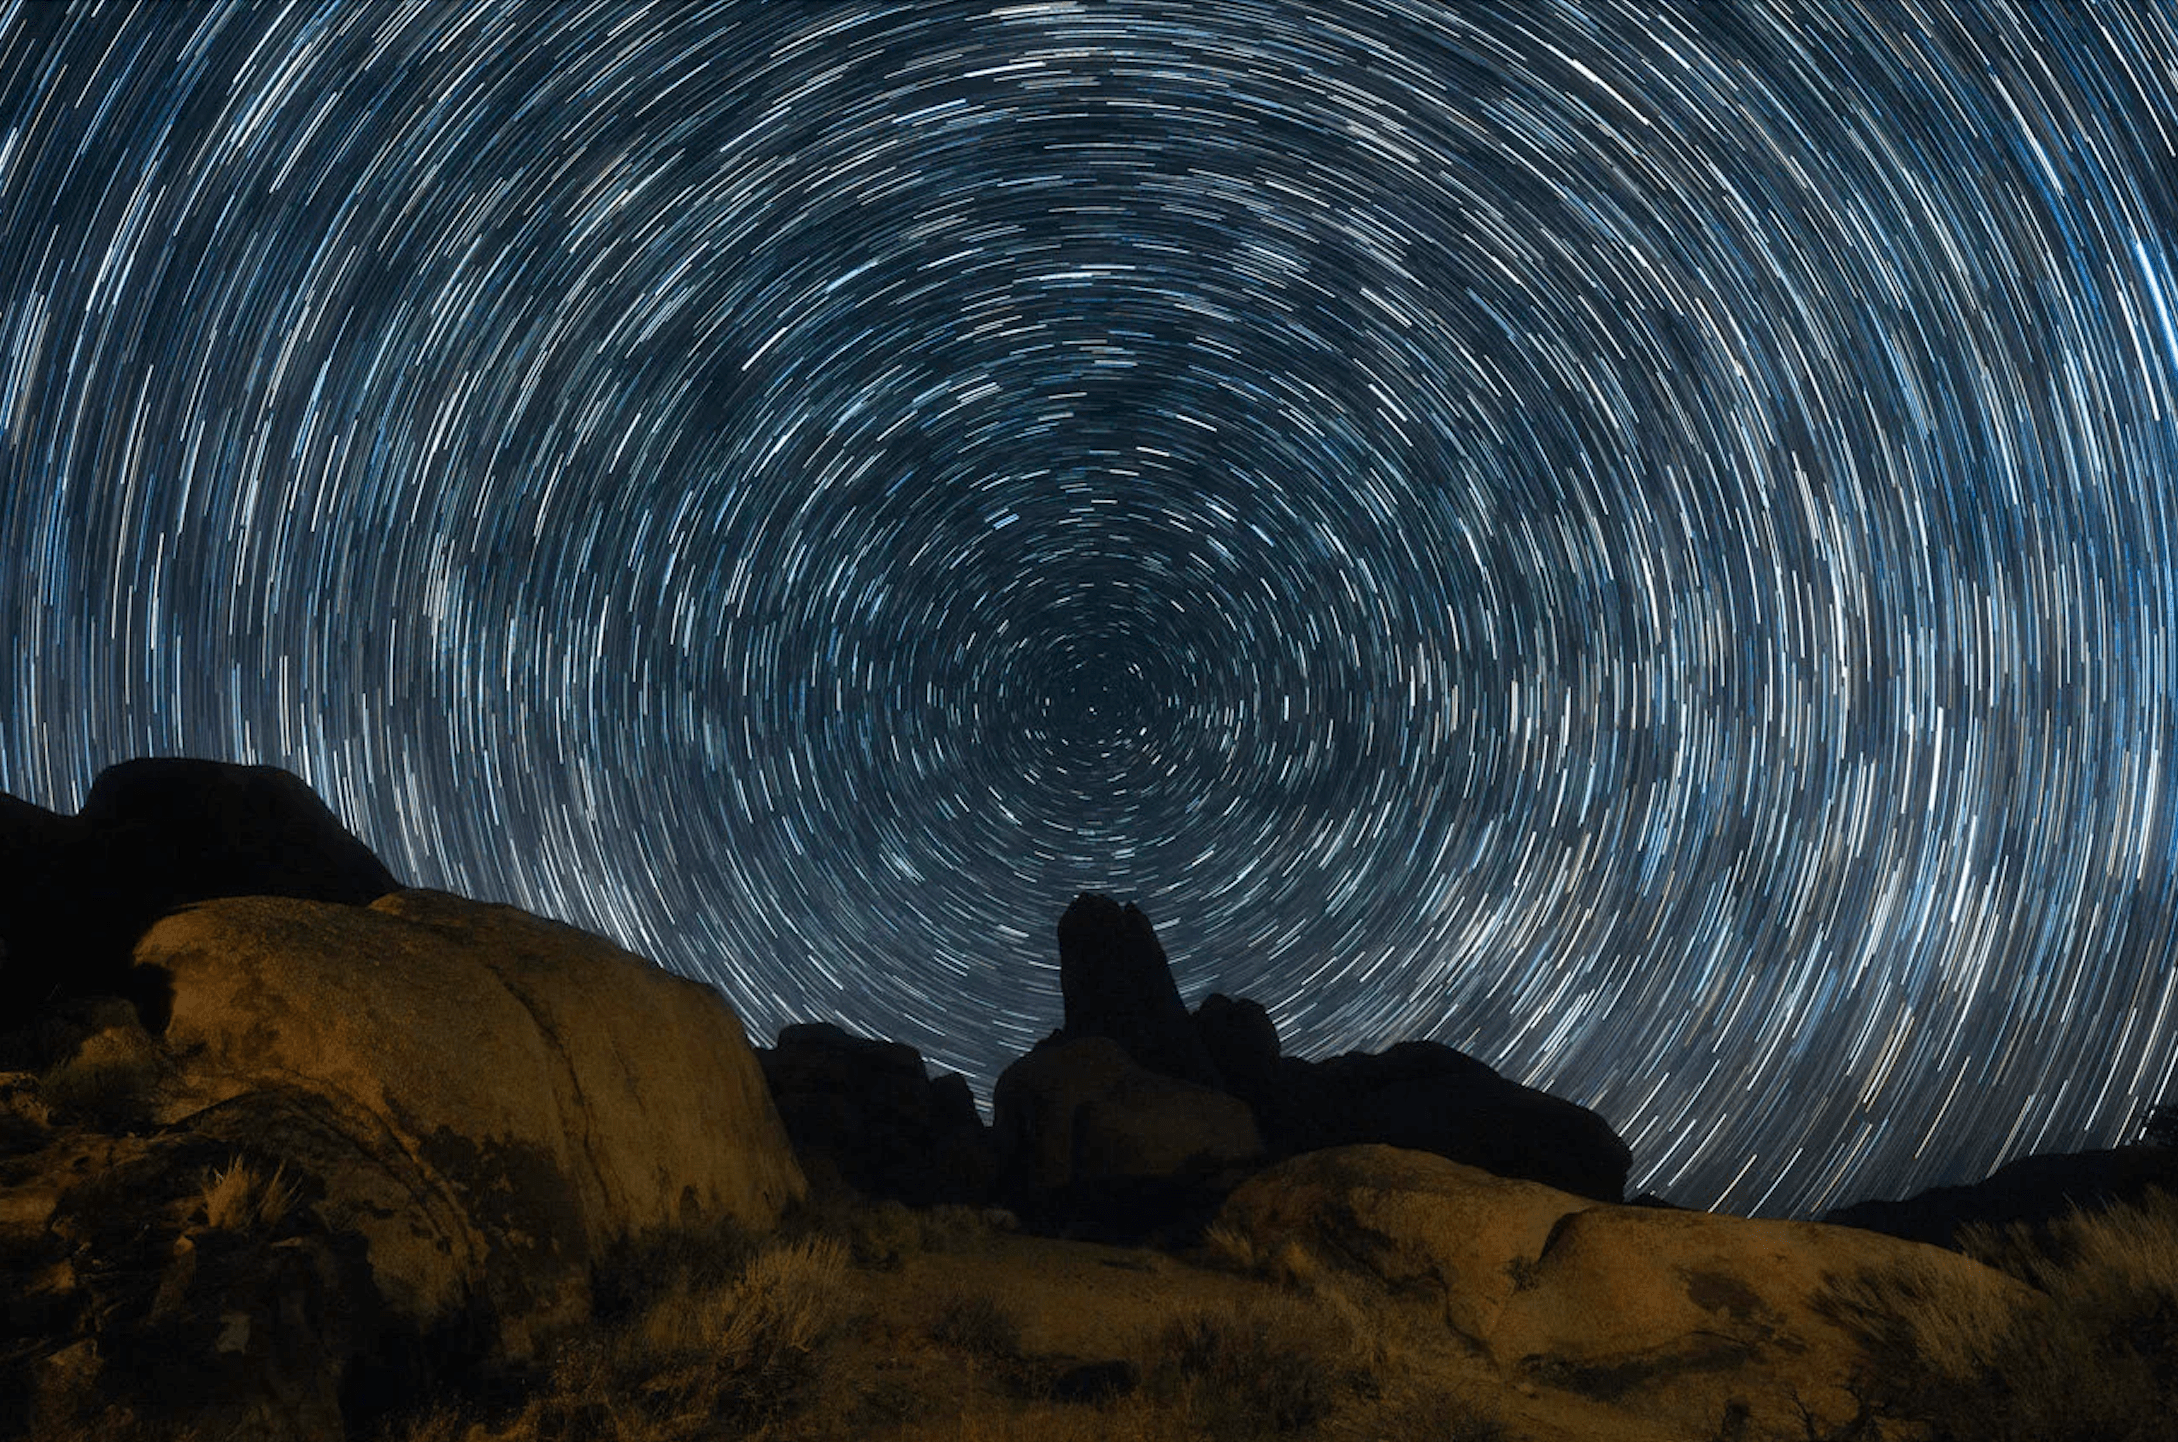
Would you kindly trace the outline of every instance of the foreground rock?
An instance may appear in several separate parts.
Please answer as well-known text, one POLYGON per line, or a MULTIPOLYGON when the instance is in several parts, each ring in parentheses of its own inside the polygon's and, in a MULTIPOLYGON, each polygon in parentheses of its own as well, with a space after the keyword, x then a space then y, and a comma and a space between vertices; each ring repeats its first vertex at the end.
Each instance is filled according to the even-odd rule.
POLYGON ((174 1003, 165 1042, 188 1074, 193 1103, 208 1103, 285 1083, 323 1096, 360 1131, 359 1148, 375 1156, 389 1143, 416 1160, 426 1178, 416 1206, 388 1219, 358 1199, 344 1199, 388 1304, 427 1327, 480 1302, 501 1332, 501 1349, 522 1355, 528 1331, 566 1324, 586 1311, 588 1267, 613 1240, 726 1216, 761 1231, 803 1190, 799 1172, 738 1019, 714 990, 671 974, 590 935, 518 911, 429 892, 401 892, 364 909, 258 898, 212 902, 158 923, 138 947, 138 960, 170 976, 174 1003))
POLYGON ((266 895, 363 905, 398 888, 394 876, 302 780, 282 770, 191 759, 142 759, 115 766, 98 776, 79 814, 68 818, 11 797, 0 797, 0 1031, 26 1021, 34 1008, 63 997, 127 991, 131 947, 154 920, 183 905, 219 897, 266 895))
POLYGON ((72 1052, 39 1078, 0 1078, 0 1294, 6 1295, 0 1394, 47 1427, 107 1429, 125 1419, 190 1418, 225 1436, 324 1439, 473 1365, 518 1362, 589 1315, 592 1269, 622 1246, 671 1230, 724 1223, 761 1233, 803 1192, 803 1181, 737 1017, 713 990, 669 974, 599 938, 516 911, 429 892, 397 892, 365 908, 274 898, 214 900, 159 921, 136 951, 172 998, 163 1036, 150 1035, 125 1003, 83 1003, 51 1024, 78 1037, 72 1052))
POLYGON ((833 1024, 819 1023, 783 1027, 774 1048, 756 1053, 776 1107, 806 1171, 827 1170, 864 1195, 920 1206, 985 1203, 992 1199, 998 1176, 998 1155, 964 1077, 951 1073, 931 1079, 918 1052, 910 1046, 852 1036, 833 1024))
POLYGON ((1399 1290, 1441 1296, 1447 1323, 1512 1382, 1565 1391, 1704 1436, 1735 1412, 1758 1428, 1800 1429, 1803 1406, 1826 1429, 1849 1423, 1861 1409, 1848 1384, 1881 1361, 1851 1324, 1852 1290, 1868 1278, 1907 1277, 1921 1298, 1997 1312, 2029 1304, 2029 1289, 1956 1254, 1848 1228, 1603 1204, 1412 1151, 1361 1145, 1302 1156, 1254 1177, 1233 1192, 1218 1220, 1265 1255, 1292 1242, 1399 1290))

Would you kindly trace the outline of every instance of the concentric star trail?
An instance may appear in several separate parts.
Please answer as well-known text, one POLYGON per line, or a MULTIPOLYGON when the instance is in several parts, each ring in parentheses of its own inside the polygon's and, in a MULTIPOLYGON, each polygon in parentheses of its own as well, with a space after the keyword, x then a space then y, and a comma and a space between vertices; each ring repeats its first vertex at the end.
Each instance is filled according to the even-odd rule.
POLYGON ((1141 899, 1193 998, 1214 988, 1262 999, 1303 1055, 1431 1035, 1605 1114, 1634 1147, 1637 1185, 1691 1204, 1786 1213, 1973 1176, 2020 1152, 2113 1143, 2178 1066, 2172 755, 2178 604, 2178 13, 2160 3, 1682 0, 1495 3, 366 3, 5 6, 0 29, 0 789, 72 810, 101 766, 138 754, 216 755, 297 770, 405 877, 567 918, 722 987, 757 1034, 820 1016, 911 1043, 983 1084, 1059 1017, 1052 921, 1082 888, 1141 899))

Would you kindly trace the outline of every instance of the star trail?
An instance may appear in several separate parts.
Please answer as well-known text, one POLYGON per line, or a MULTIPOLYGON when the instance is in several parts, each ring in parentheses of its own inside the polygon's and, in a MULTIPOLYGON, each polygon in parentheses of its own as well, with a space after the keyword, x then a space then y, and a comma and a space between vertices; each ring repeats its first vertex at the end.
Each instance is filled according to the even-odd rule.
POLYGON ((572 920, 723 989, 757 1036, 817 1017, 911 1043, 979 1084, 1058 1021, 1054 918, 1082 888, 1139 899, 1161 928, 1184 992, 1253 995, 1307 1056, 1430 1035, 1604 1113, 1634 1148, 1636 1185, 1690 1204, 1783 1214, 1975 1176, 2018 1153, 2115 1143, 2178 1066, 2172 755, 2178 609, 2178 14, 2159 3, 1422 3, 406 4, 5 6, 0 31, 0 789, 72 811, 101 767, 138 754, 204 754, 298 771, 406 878, 572 920))

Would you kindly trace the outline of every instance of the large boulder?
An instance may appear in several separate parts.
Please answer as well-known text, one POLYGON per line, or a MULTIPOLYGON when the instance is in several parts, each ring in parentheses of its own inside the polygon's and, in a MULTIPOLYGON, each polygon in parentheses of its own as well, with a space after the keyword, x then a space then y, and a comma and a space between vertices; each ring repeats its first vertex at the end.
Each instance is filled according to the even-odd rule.
POLYGON ((1226 1089, 1252 1103, 1275 1087, 1282 1047, 1274 1022, 1262 1004, 1247 998, 1235 999, 1218 992, 1204 999, 1193 1015, 1194 1027, 1226 1089))
POLYGON ((1532 1182, 1507 1179, 1427 1153, 1379 1145, 1360 1145, 1307 1153, 1244 1182, 1228 1199, 1219 1219, 1270 1254, 1292 1242, 1323 1258, 1374 1276, 1396 1291, 1440 1298, 1448 1326, 1473 1344, 1486 1345, 1505 1306, 1563 1218, 1596 1203, 1532 1182))
POLYGON ((1892 1278, 1923 1303, 1988 1315, 2031 1304, 2031 1291, 1957 1254, 1847 1228, 1605 1204, 1424 1154, 1379 1146, 1357 1146, 1301 1156, 1259 1174, 1232 1192, 1219 1221, 1265 1250, 1298 1241, 1325 1259, 1368 1273, 1390 1287, 1442 1297, 1447 1323, 1508 1379, 1531 1387, 1553 1387, 1703 1436, 1737 1408, 1758 1428, 1798 1429, 1803 1404, 1824 1427, 1836 1427, 1858 1414, 1853 1378, 1883 1364, 1853 1320, 1854 1290, 1870 1279, 1892 1278))
POLYGON ((1133 902, 1123 905, 1106 896, 1083 892, 1063 912, 1057 928, 1064 1013, 1063 1038, 1072 1042, 1094 1037, 1110 1038, 1147 1069, 1203 1086, 1218 1087, 1223 1082, 1180 997, 1163 948, 1147 916, 1133 902))
POLYGON ((824 1167, 863 1194, 923 1206, 945 1203, 978 1204, 989 1201, 997 1179, 997 1155, 965 1079, 952 1072, 932 1080, 918 1051, 904 1044, 856 1037, 829 1023, 788 1025, 779 1032, 775 1047, 757 1054, 776 1107, 805 1169, 824 1167))
POLYGON ((738 1018, 713 989, 671 974, 594 936, 508 908, 410 890, 361 908, 265 897, 212 901, 161 920, 138 944, 137 961, 165 976, 173 1001, 164 1039, 180 1075, 168 1112, 177 1116, 275 1088, 317 1097, 291 1148, 324 1194, 311 1205, 337 1230, 360 1235, 375 1286, 393 1314, 426 1335, 452 1324, 487 1326, 495 1349, 520 1357, 536 1336, 586 1314, 590 1265, 619 1240, 721 1218, 766 1229, 805 1186, 738 1018))
POLYGON ((178 758, 127 761, 100 774, 76 817, 64 817, 9 796, 0 802, 0 1029, 23 1021, 33 1009, 59 997, 126 991, 131 947, 154 920, 181 906, 218 897, 266 895, 363 905, 399 887, 391 873, 302 780, 277 768, 178 758))

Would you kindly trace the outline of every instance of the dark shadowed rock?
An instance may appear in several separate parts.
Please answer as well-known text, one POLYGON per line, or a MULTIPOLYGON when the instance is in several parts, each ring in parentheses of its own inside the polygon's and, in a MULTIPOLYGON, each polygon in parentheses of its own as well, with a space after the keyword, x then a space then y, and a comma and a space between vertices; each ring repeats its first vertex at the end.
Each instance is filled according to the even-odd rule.
POLYGON ((1064 1011, 1063 1035, 1070 1041, 1103 1036, 1119 1043, 1134 1059, 1147 1069, 1203 1086, 1218 1087, 1223 1082, 1181 1000, 1164 951, 1146 915, 1134 903, 1123 905, 1105 896, 1083 892, 1063 913, 1057 926, 1064 1011))
POLYGON ((1822 1221, 1944 1247, 1956 1246, 1959 1231, 1969 1224, 2042 1226, 2075 1209, 2088 1213, 2142 1200, 2151 1188, 2178 1194, 2178 1150, 2144 1146, 2031 1156, 2010 1162, 1978 1183, 1933 1188, 1902 1200, 1867 1199, 1825 1213, 1822 1221))
POLYGON ((142 759, 112 767, 98 777, 78 816, 66 818, 11 797, 0 803, 0 940, 7 954, 0 976, 0 1029, 24 1018, 30 1009, 61 996, 131 992, 129 949, 154 921, 183 905, 219 897, 264 895, 362 905, 398 888, 397 880, 300 779, 280 769, 189 759, 142 759))
POLYGON ((994 1092, 994 1131, 1007 1167, 1008 1205, 1038 1230, 1101 1240, 1135 1240, 1205 1222, 1227 1190, 1262 1159, 1262 1142, 1247 1104, 1223 1092, 1148 1070, 1110 1038, 1096 1037, 1039 1047, 1001 1073, 994 1092))
POLYGON ((1280 1043, 1276 1028, 1266 1009, 1254 1000, 1230 998, 1220 993, 1205 998, 1194 1014, 1195 1029, 1228 1091, 1252 1102, 1274 1085, 1280 1058, 1280 1043))
POLYGON ((994 1090, 994 1119, 1001 1146, 1029 1186, 1048 1190, 1079 1181, 1204 1176, 1261 1158, 1261 1139, 1246 1104, 1222 1092, 1148 1070, 1110 1038, 1094 1037, 1036 1049, 1003 1071, 994 1090))
POLYGON ((919 1052, 907 1045, 855 1037, 830 1023, 791 1025, 780 1031, 775 1048, 757 1053, 779 1114, 804 1165, 822 1157, 843 1181, 867 1195, 923 1206, 945 1203, 980 1204, 991 1199, 997 1176, 997 1155, 965 1079, 952 1073, 930 1080, 919 1052))
POLYGON ((1375 1143, 1429 1152, 1506 1177, 1530 1180, 1585 1197, 1614 1202, 1621 1200, 1631 1162, 1630 1151, 1596 1112, 1508 1080, 1482 1062, 1434 1041, 1409 1041, 1376 1054, 1354 1053, 1314 1063, 1280 1057, 1270 1086, 1250 1099, 1274 1147, 1289 1155, 1335 1146, 1375 1143))

